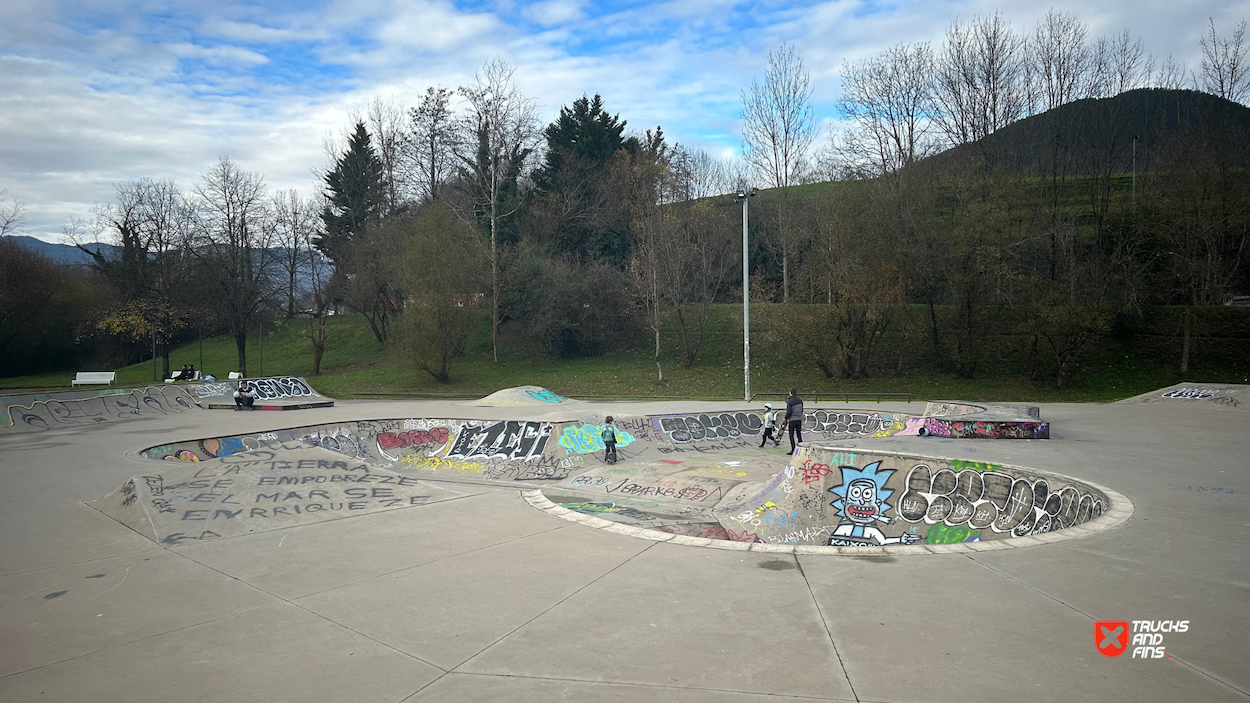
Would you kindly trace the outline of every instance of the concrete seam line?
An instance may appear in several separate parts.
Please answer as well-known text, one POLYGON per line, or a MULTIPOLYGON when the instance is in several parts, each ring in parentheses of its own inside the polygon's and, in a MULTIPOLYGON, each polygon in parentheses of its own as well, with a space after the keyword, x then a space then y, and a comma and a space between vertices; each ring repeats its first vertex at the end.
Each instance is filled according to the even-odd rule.
POLYGON ((839 651, 819 601, 816 596, 800 559, 797 549, 793 557, 799 572, 802 577, 825 630, 848 685, 856 701, 861 700, 850 679, 848 671, 839 651))
POLYGON ((448 673, 455 672, 466 664, 530 624, 597 583, 651 549, 656 544, 649 544, 606 571, 595 577, 544 610, 481 649, 457 665, 447 670, 448 673))

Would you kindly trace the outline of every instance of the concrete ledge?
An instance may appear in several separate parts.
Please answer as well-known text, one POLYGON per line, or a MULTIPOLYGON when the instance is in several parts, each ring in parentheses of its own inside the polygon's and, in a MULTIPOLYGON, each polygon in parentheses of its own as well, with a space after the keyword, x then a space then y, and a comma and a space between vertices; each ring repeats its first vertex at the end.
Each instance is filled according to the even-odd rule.
POLYGON ((708 540, 708 547, 716 549, 738 551, 746 551, 750 549, 753 543, 724 540, 708 540))
POLYGON ((673 535, 672 539, 667 541, 673 544, 680 544, 690 546, 709 547, 714 540, 706 538, 683 535, 673 535))
POLYGON ((750 546, 750 551, 767 553, 788 554, 793 554, 797 545, 791 544, 776 544, 754 543, 748 543, 750 546))

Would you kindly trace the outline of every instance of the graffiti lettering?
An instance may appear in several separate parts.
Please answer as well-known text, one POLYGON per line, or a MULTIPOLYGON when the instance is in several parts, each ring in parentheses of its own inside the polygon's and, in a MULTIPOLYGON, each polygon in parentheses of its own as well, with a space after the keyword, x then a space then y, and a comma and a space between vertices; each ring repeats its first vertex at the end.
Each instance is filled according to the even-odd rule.
POLYGON ((251 383, 260 399, 274 399, 315 395, 314 391, 301 379, 293 377, 257 379, 251 383))
POLYGON ((833 437, 850 436, 888 436, 895 429, 902 429, 902 423, 896 428, 893 416, 877 413, 864 413, 830 412, 823 409, 805 413, 805 431, 833 437))
POLYGON ((804 460, 803 465, 804 484, 809 484, 821 480, 824 476, 828 476, 831 472, 830 465, 821 463, 814 463, 810 460, 804 460))
POLYGON ((981 531, 958 527, 951 527, 938 523, 929 528, 925 538, 925 544, 951 544, 980 541, 981 531))
MULTIPOLYGON (((581 425, 564 427, 558 444, 571 453, 591 453, 606 450, 601 435, 605 425, 581 425)), ((618 427, 615 432, 617 439, 618 448, 626 446, 634 442, 636 437, 618 427)))
POLYGON ((682 416, 662 416, 655 418, 657 432, 676 443, 684 443, 718 439, 737 438, 743 435, 759 435, 764 421, 755 413, 737 412, 738 413, 705 414, 682 416))
POLYGON ((1168 398, 1200 400, 1210 398, 1218 393, 1217 390, 1201 388, 1181 388, 1163 393, 1161 397, 1168 398))
POLYGON ((611 502, 583 502, 581 503, 561 503, 563 507, 580 513, 594 515, 613 514, 639 521, 650 521, 656 519, 653 515, 629 507, 617 505, 611 502))
POLYGON ((428 444, 436 444, 441 445, 446 443, 450 435, 448 429, 444 427, 438 427, 428 430, 416 429, 401 433, 385 432, 377 434, 377 439, 380 449, 390 449, 420 446, 428 444))
POLYGON ((530 390, 526 391, 527 395, 537 400, 549 403, 560 403, 567 399, 547 389, 542 389, 538 391, 530 390))
POLYGON ((541 456, 551 435, 552 425, 548 423, 509 421, 501 421, 488 426, 466 424, 461 427, 447 456, 456 458, 487 457, 527 461, 541 456))
POLYGON ((127 393, 116 393, 74 400, 62 400, 52 399, 33 402, 29 405, 11 405, 7 408, 8 424, 19 430, 41 430, 90 425, 120 420, 160 416, 182 412, 198 407, 182 388, 168 387, 151 387, 133 390, 127 393))
POLYGON ((934 472, 927 464, 917 464, 909 472, 906 481, 907 490, 900 502, 899 517, 908 522, 943 523, 947 528, 966 524, 973 530, 991 529, 1000 533, 1010 532, 1016 536, 1038 534, 1082 523, 1101 515, 1104 509, 1102 500, 1071 485, 1053 491, 1046 479, 1015 478, 1000 467, 966 462, 961 470, 942 469, 934 472))

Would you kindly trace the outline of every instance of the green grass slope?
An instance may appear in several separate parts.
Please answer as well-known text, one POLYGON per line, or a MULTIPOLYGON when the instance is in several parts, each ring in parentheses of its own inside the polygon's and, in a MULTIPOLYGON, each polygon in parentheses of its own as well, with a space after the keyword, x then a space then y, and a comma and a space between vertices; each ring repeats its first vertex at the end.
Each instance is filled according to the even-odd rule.
MULTIPOLYGON (((553 360, 518 326, 504 326, 498 363, 490 361, 489 328, 484 323, 476 331, 468 353, 452 367, 453 382, 441 385, 413 365, 398 342, 384 348, 378 344, 358 315, 331 318, 332 333, 320 377, 311 377, 311 347, 300 335, 306 321, 266 324, 264 344, 264 374, 307 376, 317 389, 332 396, 348 398, 359 394, 419 394, 481 396, 507 386, 536 384, 570 396, 720 398, 743 397, 741 305, 714 305, 709 330, 697 361, 692 367, 681 366, 676 323, 668 324, 662 337, 664 382, 657 381, 652 335, 645 332, 623 343, 616 352, 597 358, 553 360)), ((1182 381, 1243 383, 1250 375, 1250 311, 1228 308, 1210 310, 1210 324, 1195 337, 1189 374, 1179 373, 1180 342, 1175 325, 1179 309, 1154 308, 1149 319, 1103 340, 1087 354, 1062 390, 1048 379, 1031 383, 1025 376, 1025 340, 1005 334, 988 340, 985 359, 976 379, 960 379, 933 366, 926 338, 914 332, 906 338, 895 329, 883 342, 868 379, 830 379, 792 351, 772 323, 777 313, 773 305, 752 306, 752 391, 758 393, 780 393, 793 384, 804 393, 910 393, 917 400, 952 398, 988 401, 1076 402, 1116 400, 1182 381)), ((203 342, 204 368, 222 378, 236 366, 234 339, 216 336, 203 342)), ((67 388, 74 373, 68 372, 0 379, 0 388, 67 388)), ((118 369, 119 384, 143 384, 151 381, 150 361, 118 369)), ((172 351, 171 365, 199 364, 199 344, 193 341, 172 351)), ((258 343, 253 336, 247 348, 252 375, 259 375, 258 343)))

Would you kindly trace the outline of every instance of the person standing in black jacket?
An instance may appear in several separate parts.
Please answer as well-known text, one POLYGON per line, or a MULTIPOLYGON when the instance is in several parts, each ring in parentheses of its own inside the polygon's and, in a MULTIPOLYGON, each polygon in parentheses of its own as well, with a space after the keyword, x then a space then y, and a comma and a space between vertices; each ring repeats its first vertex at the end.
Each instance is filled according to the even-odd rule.
POLYGON ((804 414, 803 402, 797 395, 797 389, 792 387, 789 391, 789 396, 786 402, 786 413, 785 417, 787 424, 791 448, 789 455, 793 455, 797 447, 797 443, 802 443, 802 422, 804 414))

